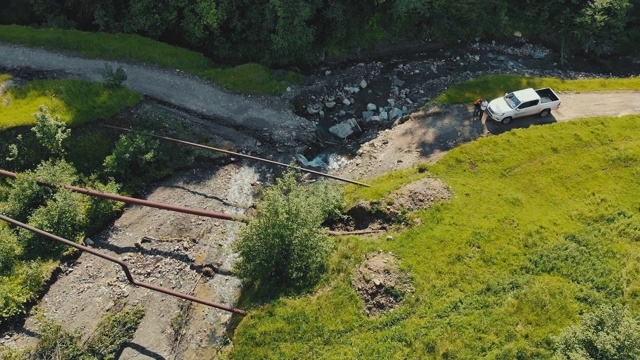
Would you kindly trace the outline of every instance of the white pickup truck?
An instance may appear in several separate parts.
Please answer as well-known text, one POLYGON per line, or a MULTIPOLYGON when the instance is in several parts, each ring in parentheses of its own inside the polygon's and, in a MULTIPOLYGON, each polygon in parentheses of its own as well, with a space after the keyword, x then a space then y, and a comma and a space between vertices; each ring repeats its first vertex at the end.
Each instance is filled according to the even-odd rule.
POLYGON ((539 115, 543 117, 548 116, 552 110, 557 109, 560 105, 561 101, 555 92, 550 88, 545 88, 536 90, 529 88, 505 94, 505 96, 500 98, 495 99, 490 102, 487 109, 489 117, 504 124, 510 123, 513 119, 531 115, 539 115))

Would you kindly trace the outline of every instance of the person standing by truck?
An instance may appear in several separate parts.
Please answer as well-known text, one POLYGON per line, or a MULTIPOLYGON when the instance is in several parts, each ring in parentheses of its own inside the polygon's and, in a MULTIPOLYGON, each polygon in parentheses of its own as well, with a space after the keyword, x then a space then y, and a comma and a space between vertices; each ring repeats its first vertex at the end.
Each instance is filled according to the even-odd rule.
POLYGON ((482 98, 478 98, 474 103, 474 110, 473 117, 474 119, 479 118, 481 111, 481 105, 483 100, 482 98))
POLYGON ((479 119, 482 119, 484 112, 487 110, 488 106, 488 102, 486 99, 482 99, 480 106, 479 119))

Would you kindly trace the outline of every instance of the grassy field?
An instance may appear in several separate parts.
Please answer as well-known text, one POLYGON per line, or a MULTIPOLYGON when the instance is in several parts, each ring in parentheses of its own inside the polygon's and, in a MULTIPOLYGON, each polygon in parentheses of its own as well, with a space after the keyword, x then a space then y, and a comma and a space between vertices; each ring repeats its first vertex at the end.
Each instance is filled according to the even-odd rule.
POLYGON ((557 91, 574 91, 578 92, 599 91, 624 90, 636 90, 640 89, 640 77, 604 79, 588 79, 566 80, 555 78, 524 77, 515 75, 489 75, 470 80, 466 82, 455 85, 433 100, 448 105, 459 103, 472 103, 481 93, 484 98, 491 99, 498 97, 503 96, 505 92, 509 92, 531 87, 536 88, 550 87, 557 91))
POLYGON ((580 314, 594 309, 601 304, 625 303, 637 317, 640 313, 640 192, 640 115, 617 118, 598 118, 511 131, 499 136, 483 138, 450 151, 439 163, 385 176, 372 183, 377 190, 352 188, 350 198, 381 199, 390 191, 423 176, 439 177, 450 185, 454 196, 451 201, 417 213, 423 224, 393 235, 393 240, 350 237, 342 239, 330 262, 331 270, 316 293, 296 298, 281 298, 271 303, 253 308, 236 330, 231 358, 240 359, 265 358, 334 359, 368 358, 372 359, 477 358, 507 359, 520 358, 551 358, 556 336, 579 319, 580 314), (379 250, 394 252, 401 260, 401 267, 412 276, 416 291, 400 308, 379 318, 369 318, 363 314, 361 302, 350 285, 349 274, 365 253, 379 250))
POLYGON ((173 46, 137 35, 129 34, 114 34, 83 32, 75 30, 49 29, 36 29, 28 27, 15 25, 0 25, 0 41, 4 42, 22 44, 34 47, 41 47, 51 50, 66 51, 73 52, 85 57, 114 60, 133 61, 146 64, 150 64, 169 69, 178 69, 214 82, 232 91, 243 93, 258 93, 272 95, 278 95, 283 93, 288 85, 298 82, 300 78, 294 72, 287 72, 282 78, 260 64, 246 64, 234 67, 228 67, 217 65, 200 53, 173 46))
POLYGON ((135 105, 142 100, 142 95, 123 87, 109 88, 102 84, 89 82, 81 80, 65 80, 33 81, 20 88, 10 88, 1 99, 6 105, 0 107, 0 131, 17 126, 31 125, 35 123, 34 113, 36 113, 41 105, 46 106, 52 115, 59 116, 61 120, 73 127, 85 124, 97 119, 106 119, 118 114, 125 108, 135 105))

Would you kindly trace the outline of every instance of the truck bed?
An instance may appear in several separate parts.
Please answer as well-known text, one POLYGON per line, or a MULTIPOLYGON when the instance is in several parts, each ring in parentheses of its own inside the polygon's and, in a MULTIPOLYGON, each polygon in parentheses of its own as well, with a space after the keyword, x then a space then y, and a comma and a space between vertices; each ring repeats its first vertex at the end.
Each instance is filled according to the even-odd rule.
POLYGON ((547 103, 557 101, 559 100, 558 96, 555 93, 551 88, 542 88, 544 89, 540 89, 536 90, 536 93, 540 96, 541 100, 541 103, 547 103))

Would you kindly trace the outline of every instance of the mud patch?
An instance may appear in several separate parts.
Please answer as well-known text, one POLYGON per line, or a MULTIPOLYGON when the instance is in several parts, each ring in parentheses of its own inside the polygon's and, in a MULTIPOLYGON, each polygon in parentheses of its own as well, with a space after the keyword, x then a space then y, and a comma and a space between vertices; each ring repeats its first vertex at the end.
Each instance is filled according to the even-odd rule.
POLYGON ((397 259, 392 253, 381 253, 369 254, 356 270, 352 276, 352 283, 357 293, 364 303, 364 310, 367 315, 372 316, 376 316, 393 309, 400 305, 406 296, 414 291, 409 275, 402 272, 399 267, 397 259))

